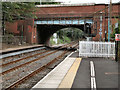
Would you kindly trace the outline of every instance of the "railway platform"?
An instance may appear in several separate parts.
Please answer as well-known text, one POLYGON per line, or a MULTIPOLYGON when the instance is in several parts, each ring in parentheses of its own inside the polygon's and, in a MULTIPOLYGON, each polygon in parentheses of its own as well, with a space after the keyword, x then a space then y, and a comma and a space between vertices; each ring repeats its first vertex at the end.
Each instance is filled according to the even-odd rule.
POLYGON ((108 58, 79 58, 78 56, 78 52, 73 52, 65 58, 62 62, 42 79, 35 85, 30 89, 33 90, 37 88, 41 89, 44 88, 54 89, 58 89, 58 90, 62 88, 69 89, 71 89, 70 88, 74 90, 76 88, 82 90, 86 89, 89 90, 97 90, 99 87, 99 89, 112 90, 118 90, 119 86, 120 86, 118 82, 119 82, 119 77, 120 73, 118 67, 118 62, 115 62, 115 60, 108 58))
POLYGON ((0 50, 0 53, 4 53, 3 54, 5 53, 17 51, 22 50, 33 48, 38 47, 44 46, 42 45, 30 45, 28 46, 24 46, 13 48, 9 48, 4 50, 0 50))

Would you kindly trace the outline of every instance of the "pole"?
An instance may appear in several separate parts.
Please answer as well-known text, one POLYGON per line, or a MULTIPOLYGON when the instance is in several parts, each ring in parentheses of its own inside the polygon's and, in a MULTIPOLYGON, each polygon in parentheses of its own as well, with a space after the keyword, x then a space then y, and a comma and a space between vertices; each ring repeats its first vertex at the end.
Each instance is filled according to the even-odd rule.
POLYGON ((106 17, 105 19, 106 15, 106 8, 105 10, 105 18, 104 16, 105 22, 105 42, 107 42, 107 29, 106 24, 107 26, 106 21, 106 17))
POLYGON ((99 13, 101 13, 100 20, 100 27, 99 32, 100 30, 99 34, 100 32, 100 41, 102 41, 102 12, 99 13))
POLYGON ((110 42, 110 20, 108 16, 108 42, 110 42))
POLYGON ((3 11, 2 20, 2 34, 5 35, 5 16, 4 18, 5 13, 3 11))
POLYGON ((40 6, 41 4, 41 0, 40 1, 40 6))
POLYGON ((110 0, 110 4, 108 6, 108 42, 110 42, 110 38, 111 28, 111 12, 112 0, 110 0))
MULTIPOLYGON (((115 60, 117 63, 118 59, 118 42, 120 41, 115 41, 115 60)), ((115 31, 117 35, 119 31, 119 28, 116 28, 115 31)))
POLYGON ((115 41, 115 60, 117 63, 118 59, 118 41, 115 41))
POLYGON ((21 37, 22 41, 21 39, 21 44, 23 44, 23 24, 22 27, 21 37))
POLYGON ((86 18, 84 21, 84 33, 86 33, 86 18))
POLYGON ((110 42, 110 3, 108 6, 108 42, 110 42))

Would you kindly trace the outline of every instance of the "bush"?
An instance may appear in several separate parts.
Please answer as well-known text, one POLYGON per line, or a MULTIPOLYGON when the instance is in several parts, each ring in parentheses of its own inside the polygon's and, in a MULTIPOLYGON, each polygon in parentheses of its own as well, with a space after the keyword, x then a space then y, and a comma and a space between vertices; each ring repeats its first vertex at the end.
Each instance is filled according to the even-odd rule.
POLYGON ((71 41, 69 37, 65 36, 64 37, 65 43, 70 43, 71 41))

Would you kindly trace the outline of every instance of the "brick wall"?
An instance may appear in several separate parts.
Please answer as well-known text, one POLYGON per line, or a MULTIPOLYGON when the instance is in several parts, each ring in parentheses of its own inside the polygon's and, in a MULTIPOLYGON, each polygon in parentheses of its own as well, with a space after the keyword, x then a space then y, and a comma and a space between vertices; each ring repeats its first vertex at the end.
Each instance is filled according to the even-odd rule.
POLYGON ((23 36, 21 35, 26 36, 26 39, 27 43, 36 43, 36 28, 34 28, 34 20, 33 19, 29 19, 27 20, 19 20, 13 23, 6 22, 6 29, 9 33, 10 32, 14 33, 14 35, 23 36))
MULTIPOLYGON (((41 7, 37 8, 36 14, 38 17, 39 18, 47 16, 53 16, 57 17, 56 16, 55 14, 59 14, 58 17, 62 14, 71 14, 69 15, 63 15, 67 17, 72 16, 72 17, 77 16, 89 16, 95 12, 96 12, 107 7, 107 5, 103 4, 99 5, 95 5, 79 6, 66 6, 60 7, 62 6, 54 7, 41 7)), ((37 33, 36 34, 37 30, 36 27, 34 25, 34 19, 28 19, 26 20, 20 20, 13 23, 10 23, 6 22, 6 30, 9 30, 7 31, 12 32, 16 34, 17 35, 21 35, 22 26, 21 28, 22 25, 23 27, 23 35, 26 36, 27 42, 30 43, 36 43, 37 33)), ((102 39, 106 38, 105 37, 105 30, 108 30, 108 22, 106 17, 105 19, 105 12, 109 11, 108 10, 107 8, 106 11, 102 11, 103 15, 102 30, 103 35, 102 33, 102 39)), ((100 19, 100 15, 94 15, 93 19, 94 23, 96 20, 97 24, 97 33, 96 37, 92 38, 95 40, 99 40, 99 34, 100 22, 99 17, 100 19)), ((113 16, 118 14, 119 10, 119 8, 120 4, 115 4, 112 6, 112 10, 113 16)), ((116 21, 115 19, 112 19, 112 23, 113 25, 117 22, 116 21)), ((95 26, 94 25, 93 23, 92 27, 93 25, 92 32, 93 32, 95 26)), ((106 15, 107 17, 107 14, 106 15)))

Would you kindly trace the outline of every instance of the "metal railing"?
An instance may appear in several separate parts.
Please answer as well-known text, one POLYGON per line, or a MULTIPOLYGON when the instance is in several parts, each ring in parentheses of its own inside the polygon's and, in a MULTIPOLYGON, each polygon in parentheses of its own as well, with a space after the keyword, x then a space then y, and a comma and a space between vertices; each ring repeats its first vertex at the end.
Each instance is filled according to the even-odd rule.
POLYGON ((79 56, 88 57, 115 57, 115 43, 113 42, 101 42, 87 41, 80 41, 79 44, 79 56))

